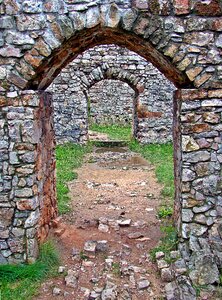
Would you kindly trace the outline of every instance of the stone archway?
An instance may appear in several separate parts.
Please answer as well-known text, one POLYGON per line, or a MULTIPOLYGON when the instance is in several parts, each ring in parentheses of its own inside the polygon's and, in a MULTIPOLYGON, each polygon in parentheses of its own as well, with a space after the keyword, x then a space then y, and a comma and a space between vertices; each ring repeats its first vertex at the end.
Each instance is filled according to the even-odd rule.
POLYGON ((38 92, 45 89, 65 65, 79 53, 94 45, 114 43, 128 48, 136 52, 151 62, 180 89, 175 94, 175 122, 174 131, 176 183, 175 216, 180 237, 180 250, 191 271, 190 276, 195 284, 211 284, 219 282, 219 269, 222 265, 221 238, 221 124, 220 115, 222 108, 221 49, 222 48, 221 21, 222 10, 220 1, 191 1, 155 2, 130 1, 110 4, 102 2, 91 6, 87 1, 81 5, 71 1, 32 1, 4 1, 1 5, 2 14, 0 27, 4 29, 4 34, 1 38, 1 94, 0 102, 1 138, 1 204, 0 215, 1 261, 17 262, 26 260, 30 261, 37 256, 37 236, 44 237, 47 233, 50 221, 56 214, 54 187, 53 133, 50 115, 50 94, 38 92), (208 276, 209 270, 213 270, 213 276, 208 276))
MULTIPOLYGON (((121 82, 128 82, 133 86, 138 86, 139 91, 139 101, 137 109, 139 117, 137 118, 139 122, 134 134, 141 143, 164 143, 172 141, 172 122, 173 92, 175 88, 172 83, 165 78, 154 66, 136 53, 124 48, 114 45, 101 45, 88 49, 79 55, 63 69, 47 89, 53 93, 55 132, 57 144, 67 141, 78 143, 84 143, 87 139, 87 125, 88 123, 86 101, 83 100, 87 97, 88 91, 92 82, 100 80, 108 80, 112 85, 116 86, 115 79, 120 78, 121 82), (117 74, 112 75, 113 71, 117 74)), ((115 94, 125 98, 124 89, 119 89, 115 94)), ((113 116, 118 114, 118 109, 122 110, 122 105, 113 112, 113 116)), ((110 109, 114 109, 113 104, 108 101, 107 104, 110 109)), ((129 103, 124 104, 127 108, 133 101, 129 99, 129 103)), ((102 101, 108 100, 105 94, 102 101)), ((98 106, 98 112, 102 108, 98 106)))
POLYGON ((90 77, 86 78, 85 82, 86 86, 86 88, 85 92, 88 98, 88 94, 91 87, 92 87, 99 82, 105 79, 120 81, 128 84, 130 88, 134 91, 134 96, 132 100, 132 132, 134 137, 137 137, 139 133, 138 130, 139 121, 138 116, 138 112, 139 98, 144 89, 143 85, 138 82, 140 82, 140 78, 124 70, 118 69, 120 68, 116 68, 112 67, 111 69, 108 65, 102 65, 104 66, 100 66, 93 70, 90 77))

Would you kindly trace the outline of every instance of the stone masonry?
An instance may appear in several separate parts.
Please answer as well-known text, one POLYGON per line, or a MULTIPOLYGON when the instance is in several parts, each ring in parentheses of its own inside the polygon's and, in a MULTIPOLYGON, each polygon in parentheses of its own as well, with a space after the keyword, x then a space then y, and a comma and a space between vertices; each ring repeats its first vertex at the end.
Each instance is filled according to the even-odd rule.
MULTIPOLYGON (((0 99, 0 190, 0 231, 1 263, 12 262, 31 261, 37 257, 38 249, 38 242, 46 236, 50 222, 56 215, 56 201, 54 191, 54 149, 51 102, 48 94, 43 92, 64 67, 82 52, 97 45, 116 44, 136 52, 157 67, 177 88, 174 99, 174 112, 175 181, 176 193, 174 214, 180 240, 179 248, 187 267, 190 280, 195 284, 205 285, 218 283, 221 266, 222 224, 221 209, 221 127, 222 87, 222 10, 221 1, 213 0, 137 0, 115 1, 61 0, 51 1, 31 0, 27 1, 1 0, 0 5, 0 87, 1 94, 0 99)), ((180 299, 185 299, 182 294, 180 299)))
POLYGON ((134 124, 133 132, 135 137, 142 143, 165 143, 172 140, 172 122, 173 92, 175 88, 155 67, 140 56, 133 52, 115 45, 103 45, 92 48, 77 56, 59 75, 53 82, 48 89, 53 92, 54 105, 55 111, 55 128, 56 138, 59 143, 70 141, 83 143, 87 140, 88 126, 88 109, 87 102, 90 103, 91 117, 91 121, 98 123, 117 122, 123 124, 130 118, 130 124, 134 124), (105 83, 107 88, 103 92, 97 87, 101 87, 102 81, 107 78, 116 79, 105 83), (132 89, 125 87, 119 82, 119 89, 117 80, 130 83, 132 89), (101 94, 101 100, 98 100, 101 94), (132 90, 136 90, 134 94, 132 90))
POLYGON ((184 90, 176 93, 179 101, 180 101, 181 109, 182 158, 183 162, 181 180, 181 189, 182 193, 181 198, 181 240, 180 249, 187 263, 190 267, 190 277, 195 284, 199 285, 219 283, 219 275, 218 266, 220 270, 222 266, 222 249, 221 245, 222 231, 222 199, 221 195, 222 189, 221 169, 222 157, 222 139, 221 130, 222 102, 222 95, 221 90, 205 91, 192 92, 188 90, 184 90))
POLYGON ((133 106, 135 95, 134 90, 128 86, 129 85, 118 80, 102 80, 89 89, 88 101, 90 101, 89 114, 89 122, 99 124, 106 124, 130 125, 132 126, 133 118, 133 106))
POLYGON ((42 94, 36 95, 31 91, 26 93, 8 93, 9 99, 1 97, 0 129, 2 138, 0 144, 1 155, 0 166, 1 173, 0 184, 0 200, 1 206, 0 213, 1 217, 0 222, 0 247, 1 249, 0 262, 4 263, 7 259, 9 263, 14 263, 26 260, 30 262, 36 258, 38 252, 37 235, 43 240, 47 235, 51 218, 57 214, 57 208, 55 198, 55 181, 54 183, 55 161, 53 152, 55 147, 54 135, 52 128, 52 122, 53 120, 51 94, 42 94), (8 147, 12 150, 8 157, 8 147), (40 226, 36 227, 37 222, 40 226))

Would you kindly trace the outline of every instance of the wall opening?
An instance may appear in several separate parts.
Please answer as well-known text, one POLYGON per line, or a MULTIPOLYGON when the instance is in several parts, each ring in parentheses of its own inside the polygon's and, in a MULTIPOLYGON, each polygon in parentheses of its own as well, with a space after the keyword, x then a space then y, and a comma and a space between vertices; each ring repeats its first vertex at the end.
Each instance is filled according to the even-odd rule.
POLYGON ((133 137, 136 132, 136 119, 135 121, 136 114, 135 110, 136 106, 135 104, 137 98, 135 94, 135 91, 130 88, 128 84, 125 83, 118 80, 102 80, 91 87, 88 92, 88 108, 89 130, 99 130, 100 128, 108 126, 109 127, 122 127, 126 129, 127 136, 121 137, 125 140, 129 140, 133 137))
MULTIPOLYGON (((57 143, 61 143, 69 141, 73 142, 82 143, 87 142, 87 136, 88 126, 86 100, 92 86, 104 80, 111 80, 120 81, 129 85, 135 91, 134 104, 134 120, 133 136, 140 142, 145 144, 150 143, 164 143, 172 141, 173 99, 173 92, 175 88, 154 66, 145 59, 134 52, 119 46, 112 44, 96 46, 85 51, 66 66, 54 80, 47 90, 52 91, 53 93, 55 113, 55 130, 57 143)), ((110 107, 113 111, 114 106, 110 107)))

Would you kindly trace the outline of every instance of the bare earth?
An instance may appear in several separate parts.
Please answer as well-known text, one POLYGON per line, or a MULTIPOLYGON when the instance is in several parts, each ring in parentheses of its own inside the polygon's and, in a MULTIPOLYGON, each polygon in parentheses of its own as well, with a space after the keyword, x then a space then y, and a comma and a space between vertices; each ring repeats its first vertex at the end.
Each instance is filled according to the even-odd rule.
POLYGON ((61 254, 61 265, 65 267, 65 271, 57 278, 49 280, 42 285, 39 294, 35 299, 56 299, 81 300, 88 299, 147 300, 162 299, 163 286, 155 265, 150 261, 149 250, 156 246, 161 236, 159 221, 156 217, 158 207, 160 203, 160 192, 162 187, 156 180, 153 167, 137 154, 131 152, 125 148, 113 148, 109 149, 95 148, 94 152, 85 157, 85 162, 82 167, 78 169, 78 179, 69 183, 70 194, 72 201, 72 212, 62 217, 61 222, 51 233, 57 244, 61 254), (84 251, 84 246, 87 241, 100 241, 105 240, 103 249, 96 248, 95 254, 84 251), (74 279, 72 288, 67 281, 67 272, 74 279))

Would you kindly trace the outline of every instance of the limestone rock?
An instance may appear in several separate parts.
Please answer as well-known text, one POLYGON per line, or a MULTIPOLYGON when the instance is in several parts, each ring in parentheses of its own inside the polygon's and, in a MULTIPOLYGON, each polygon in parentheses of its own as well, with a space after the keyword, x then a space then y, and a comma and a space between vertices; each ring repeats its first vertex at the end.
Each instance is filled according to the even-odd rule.
POLYGON ((161 269, 161 279, 165 282, 171 282, 173 279, 173 275, 171 270, 169 269, 171 268, 165 268, 161 269))
POLYGON ((91 258, 94 258, 95 257, 97 242, 92 240, 88 241, 86 241, 84 246, 84 250, 85 254, 91 258))
POLYGON ((67 276, 65 278, 65 282, 67 287, 69 287, 76 288, 78 279, 78 277, 75 271, 71 270, 68 270, 67 276))
POLYGON ((113 285, 107 284, 103 291, 102 290, 101 296, 101 300, 115 300, 119 299, 117 297, 117 286, 113 285))
POLYGON ((96 5, 96 7, 89 8, 86 13, 86 26, 87 28, 91 28, 99 24, 100 20, 100 14, 99 9, 96 5))
POLYGON ((52 292, 53 296, 57 296, 61 294, 61 289, 57 287, 54 287, 52 292))
POLYGON ((0 253, 0 265, 3 265, 8 263, 7 259, 0 253))
POLYGON ((158 261, 159 259, 164 258, 165 254, 164 252, 160 251, 158 252, 156 252, 155 256, 158 261))
POLYGON ((136 10, 128 9, 129 10, 125 10, 123 14, 122 20, 123 24, 123 28, 126 30, 130 30, 132 28, 133 24, 135 21, 137 17, 137 13, 136 10))
POLYGON ((58 271, 58 273, 64 273, 65 269, 65 267, 63 266, 59 266, 58 271))
POLYGON ((107 252, 108 250, 108 242, 105 240, 99 240, 101 241, 97 241, 96 250, 96 251, 103 252, 107 252))
POLYGON ((161 259, 157 261, 158 268, 161 269, 166 268, 170 265, 163 259, 161 259))
POLYGON ((199 150, 200 147, 199 146, 193 138, 189 136, 183 136, 182 139, 182 147, 183 151, 189 152, 199 150))
POLYGON ((121 220, 117 220, 118 225, 121 226, 130 226, 132 220, 130 219, 123 219, 121 220))
POLYGON ((144 234, 140 232, 133 232, 129 234, 128 233, 128 238, 131 239, 137 239, 145 236, 144 235, 144 234))
POLYGON ((137 285, 139 290, 147 289, 150 285, 150 282, 146 279, 142 279, 138 281, 137 285))
POLYGON ((190 272, 190 277, 192 281, 196 284, 202 285, 206 285, 213 284, 219 282, 219 271, 217 266, 212 255, 208 254, 205 254, 202 250, 201 252, 197 252, 195 253, 194 262, 195 269, 194 270, 190 272))
POLYGON ((166 297, 167 300, 173 300, 180 299, 179 291, 177 285, 175 281, 171 282, 165 285, 166 297))
POLYGON ((98 229, 100 231, 105 233, 109 232, 109 226, 105 224, 99 224, 98 229))

